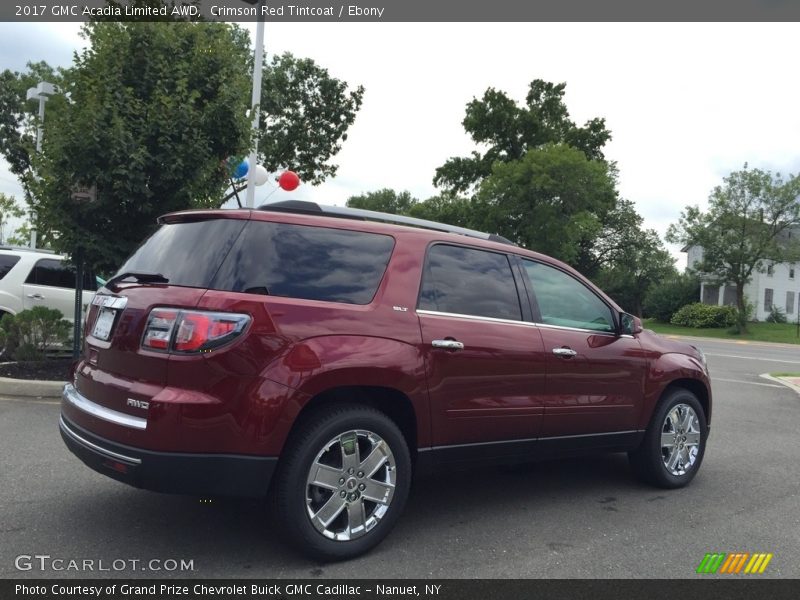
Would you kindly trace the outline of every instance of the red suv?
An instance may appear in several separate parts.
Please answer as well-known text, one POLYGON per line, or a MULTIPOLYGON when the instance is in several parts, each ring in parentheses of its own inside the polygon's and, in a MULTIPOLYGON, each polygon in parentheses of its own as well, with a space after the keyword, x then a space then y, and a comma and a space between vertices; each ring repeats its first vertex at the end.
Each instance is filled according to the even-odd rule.
POLYGON ((656 485, 672 489, 689 483, 701 465, 711 416, 711 389, 704 356, 697 348, 656 336, 570 267, 493 235, 394 215, 290 201, 250 210, 183 211, 160 218, 161 225, 94 297, 87 319, 83 356, 63 394, 60 432, 69 449, 94 470, 137 487, 171 493, 267 497, 287 540, 319 559, 341 559, 364 553, 386 536, 402 512, 414 473, 572 454, 628 451, 634 473, 656 485))

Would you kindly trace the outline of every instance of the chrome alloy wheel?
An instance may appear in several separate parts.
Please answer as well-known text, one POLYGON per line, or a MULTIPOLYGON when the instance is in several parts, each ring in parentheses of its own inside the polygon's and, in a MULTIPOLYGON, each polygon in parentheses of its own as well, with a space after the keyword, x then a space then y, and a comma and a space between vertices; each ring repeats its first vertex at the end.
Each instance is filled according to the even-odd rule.
POLYGON ((697 459, 701 440, 700 422, 695 410, 687 404, 676 404, 667 414, 662 427, 661 440, 661 451, 663 462, 668 472, 674 476, 682 476, 692 469, 697 459))
POLYGON ((338 541, 352 540, 361 537, 374 528, 387 512, 394 494, 397 474, 395 458, 388 444, 377 434, 364 430, 351 430, 331 439, 317 455, 311 466, 306 483, 306 503, 308 516, 315 528, 326 537, 338 541))

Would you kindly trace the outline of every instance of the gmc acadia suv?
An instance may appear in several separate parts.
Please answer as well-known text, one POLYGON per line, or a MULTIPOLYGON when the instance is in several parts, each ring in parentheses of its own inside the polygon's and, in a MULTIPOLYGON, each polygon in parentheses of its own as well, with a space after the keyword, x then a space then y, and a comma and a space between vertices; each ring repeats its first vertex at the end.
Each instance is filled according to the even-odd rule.
POLYGON ((689 483, 702 463, 711 414, 711 389, 704 355, 694 347, 656 336, 570 267, 492 235, 399 216, 289 200, 252 210, 189 211, 165 215, 159 228, 97 293, 87 316, 83 356, 63 394, 60 432, 69 449, 90 467, 110 477, 146 489, 183 494, 270 497, 275 520, 291 543, 318 559, 344 559, 367 551, 386 536, 403 510, 414 473, 469 465, 521 461, 567 454, 628 451, 634 474, 660 487, 675 488, 689 483))

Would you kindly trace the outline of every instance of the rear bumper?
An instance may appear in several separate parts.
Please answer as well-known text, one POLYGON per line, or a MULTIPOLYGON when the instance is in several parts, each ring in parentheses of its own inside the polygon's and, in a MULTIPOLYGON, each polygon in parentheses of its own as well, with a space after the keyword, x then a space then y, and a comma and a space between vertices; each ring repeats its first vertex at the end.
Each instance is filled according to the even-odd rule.
POLYGON ((97 436, 74 424, 62 414, 59 422, 61 435, 69 450, 91 468, 104 475, 136 487, 160 492, 204 496, 264 497, 267 493, 271 478, 277 463, 277 458, 240 455, 158 452, 140 449, 116 443, 97 436))

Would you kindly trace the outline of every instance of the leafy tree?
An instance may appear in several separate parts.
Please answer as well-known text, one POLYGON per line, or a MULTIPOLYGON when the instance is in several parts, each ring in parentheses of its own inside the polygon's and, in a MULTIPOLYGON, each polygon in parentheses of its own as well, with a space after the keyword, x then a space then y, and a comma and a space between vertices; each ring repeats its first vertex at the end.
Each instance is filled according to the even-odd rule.
POLYGON ((290 167, 306 182, 316 184, 337 173, 337 167, 330 159, 341 150, 341 144, 347 140, 347 131, 353 123, 362 103, 364 88, 360 86, 350 92, 346 83, 330 76, 328 71, 309 59, 301 59, 286 53, 275 57, 265 68, 262 81, 261 114, 258 145, 260 162, 271 172, 290 167))
POLYGON ((587 159, 585 153, 564 143, 531 150, 521 160, 495 163, 491 174, 482 184, 475 199, 474 208, 481 229, 497 233, 524 247, 544 253, 574 265, 589 261, 592 245, 602 230, 606 216, 614 209, 617 198, 613 169, 605 162, 587 159))
POLYGON ((17 204, 16 199, 12 196, 8 196, 4 194, 0 193, 0 243, 7 243, 6 238, 6 230, 9 218, 20 218, 24 216, 24 210, 17 204))
POLYGON ((384 189, 350 197, 347 201, 347 207, 358 208, 393 214, 397 214, 464 227, 472 228, 476 227, 472 203, 468 199, 445 193, 421 201, 411 196, 409 192, 405 191, 399 193, 390 189, 384 189))
POLYGON ((744 286, 751 281, 754 272, 764 272, 767 262, 781 262, 798 259, 798 242, 790 238, 790 229, 800 219, 800 178, 791 175, 785 182, 779 174, 750 168, 745 164, 743 170, 734 172, 723 179, 723 184, 714 188, 709 198, 708 210, 702 211, 696 206, 687 206, 681 215, 679 222, 670 226, 666 237, 670 242, 703 247, 703 258, 695 267, 703 276, 720 284, 731 283, 736 286, 736 297, 740 330, 746 331, 744 286))
MULTIPOLYGON (((217 23, 93 22, 82 29, 89 47, 75 56, 73 67, 56 74, 61 93, 48 103, 43 153, 36 157, 32 151, 30 109, 18 100, 27 85, 39 80, 42 67, 32 64, 27 74, 3 72, 3 80, 14 84, 15 93, 0 94, 0 124, 3 135, 2 153, 8 158, 19 157, 16 173, 23 174, 31 192, 27 198, 38 215, 38 229, 52 229, 54 249, 70 254, 80 243, 91 266, 99 271, 112 270, 152 231, 156 216, 175 209, 220 207, 229 183, 226 158, 246 155, 251 139, 249 108, 252 60, 248 32, 234 25, 217 23), (77 185, 96 188, 96 200, 88 205, 71 201, 71 190, 77 185)), ((290 166, 308 182, 317 182, 336 171, 330 159, 338 151, 361 103, 362 88, 348 92, 347 85, 310 61, 283 54, 264 67, 263 110, 274 114, 261 114, 261 159, 268 169, 290 166)))
POLYGON ((677 275, 674 265, 675 260, 665 248, 657 233, 653 230, 636 230, 637 235, 631 241, 631 245, 621 251, 611 265, 601 270, 595 281, 626 310, 642 318, 645 298, 650 289, 663 280, 677 275))
POLYGON ((356 208, 394 214, 408 215, 410 208, 419 202, 416 198, 412 197, 408 191, 399 192, 386 188, 380 190, 350 197, 346 203, 348 207, 356 208))
POLYGON ((43 151, 33 162, 41 178, 35 185, 34 206, 40 221, 59 233, 54 247, 69 253, 80 245, 85 249, 89 263, 96 268, 114 268, 150 232, 159 213, 187 208, 216 206, 226 184, 226 172, 219 166, 225 157, 245 151, 248 139, 248 125, 241 99, 247 96, 248 37, 241 29, 223 24, 154 23, 90 23, 82 30, 90 45, 75 57, 74 66, 64 73, 61 91, 70 101, 48 118, 43 151), (78 184, 96 187, 96 201, 82 204, 71 201, 71 189, 78 184))
POLYGON ((422 219, 450 224, 456 226, 475 229, 479 228, 480 224, 476 219, 475 204, 473 200, 449 193, 443 193, 412 205, 408 212, 410 216, 422 219))
POLYGON ((665 323, 669 323, 672 317, 681 307, 698 301, 700 294, 700 281, 694 273, 677 274, 677 273, 653 285, 647 292, 643 306, 644 316, 653 318, 665 323))
POLYGON ((489 87, 480 100, 475 98, 467 104, 466 114, 462 124, 475 143, 487 148, 485 152, 473 151, 469 157, 453 157, 435 171, 434 184, 460 194, 471 189, 483 179, 491 175, 493 166, 497 162, 511 162, 523 159, 531 150, 553 144, 565 144, 582 151, 588 160, 603 160, 602 147, 612 136, 606 128, 604 119, 596 118, 587 122, 584 127, 579 127, 571 120, 563 99, 566 83, 555 84, 537 79, 531 82, 524 106, 520 106, 503 92, 489 87))

